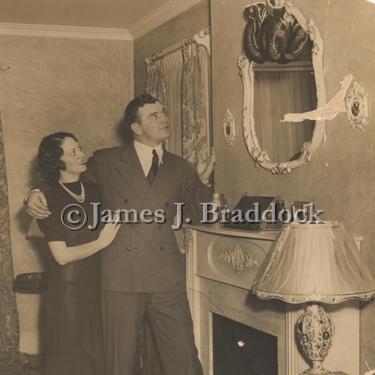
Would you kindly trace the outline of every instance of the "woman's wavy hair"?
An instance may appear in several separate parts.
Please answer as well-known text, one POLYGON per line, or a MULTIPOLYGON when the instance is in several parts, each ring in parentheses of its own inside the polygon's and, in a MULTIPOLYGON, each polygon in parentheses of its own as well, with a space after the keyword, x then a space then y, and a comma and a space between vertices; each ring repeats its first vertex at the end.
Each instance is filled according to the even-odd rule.
POLYGON ((51 186, 55 185, 58 181, 60 177, 60 170, 65 170, 66 168, 65 163, 60 159, 64 152, 61 146, 65 138, 71 138, 77 141, 76 137, 73 134, 65 132, 59 132, 50 135, 43 138, 39 146, 38 159, 38 165, 36 168, 42 175, 48 185, 51 186))

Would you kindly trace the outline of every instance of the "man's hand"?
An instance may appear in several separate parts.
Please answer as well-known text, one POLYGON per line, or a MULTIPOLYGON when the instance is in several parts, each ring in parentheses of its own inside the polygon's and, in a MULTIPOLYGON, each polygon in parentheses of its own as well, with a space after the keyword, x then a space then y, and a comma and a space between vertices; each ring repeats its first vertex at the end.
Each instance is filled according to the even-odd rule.
POLYGON ((210 181, 210 177, 214 169, 214 165, 216 161, 216 157, 214 148, 212 146, 211 150, 211 154, 207 159, 206 161, 203 160, 201 155, 198 154, 198 161, 197 168, 196 168, 198 176, 201 182, 207 185, 208 185, 210 181))
POLYGON ((51 213, 48 208, 46 199, 43 193, 39 191, 37 191, 30 193, 30 194, 27 201, 27 210, 28 214, 37 219, 43 219, 49 216, 51 213))

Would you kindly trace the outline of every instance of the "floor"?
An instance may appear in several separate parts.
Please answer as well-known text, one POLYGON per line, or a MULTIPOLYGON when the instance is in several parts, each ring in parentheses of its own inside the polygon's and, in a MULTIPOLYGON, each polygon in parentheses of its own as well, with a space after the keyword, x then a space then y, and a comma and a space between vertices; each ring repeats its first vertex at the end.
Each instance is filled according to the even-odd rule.
MULTIPOLYGON (((0 353, 0 375, 46 375, 45 368, 42 355, 29 355, 21 353, 17 351, 12 351, 5 353, 0 353)), ((135 363, 133 373, 132 375, 146 375, 146 372, 144 371, 135 363)))

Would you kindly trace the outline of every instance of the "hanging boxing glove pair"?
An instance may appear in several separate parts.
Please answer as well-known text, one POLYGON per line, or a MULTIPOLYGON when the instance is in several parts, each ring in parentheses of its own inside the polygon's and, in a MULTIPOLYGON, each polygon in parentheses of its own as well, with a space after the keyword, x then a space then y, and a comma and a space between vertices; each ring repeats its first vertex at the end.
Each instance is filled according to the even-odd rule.
POLYGON ((266 10, 265 3, 255 3, 245 8, 245 12, 249 19, 246 26, 244 37, 244 50, 245 54, 249 60, 261 64, 265 62, 266 58, 261 54, 259 44, 260 46, 260 30, 265 17, 267 16, 266 10))
POLYGON ((267 0, 267 4, 263 3, 259 3, 253 4, 245 8, 245 12, 249 19, 245 30, 244 41, 244 51, 249 60, 261 64, 267 61, 276 62, 283 64, 297 60, 305 51, 307 47, 309 39, 308 35, 293 17, 285 12, 285 6, 279 7, 272 6, 271 0, 267 0))

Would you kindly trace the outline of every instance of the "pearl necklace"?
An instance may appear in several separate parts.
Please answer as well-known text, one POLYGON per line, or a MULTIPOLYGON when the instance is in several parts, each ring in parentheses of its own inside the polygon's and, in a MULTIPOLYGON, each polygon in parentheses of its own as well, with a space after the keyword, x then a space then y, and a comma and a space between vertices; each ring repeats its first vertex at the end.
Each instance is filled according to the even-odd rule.
POLYGON ((67 187, 63 185, 59 179, 59 183, 64 189, 69 194, 75 199, 79 202, 82 203, 84 202, 85 198, 85 192, 84 187, 81 181, 80 180, 81 188, 81 195, 74 194, 74 193, 70 191, 67 187))

